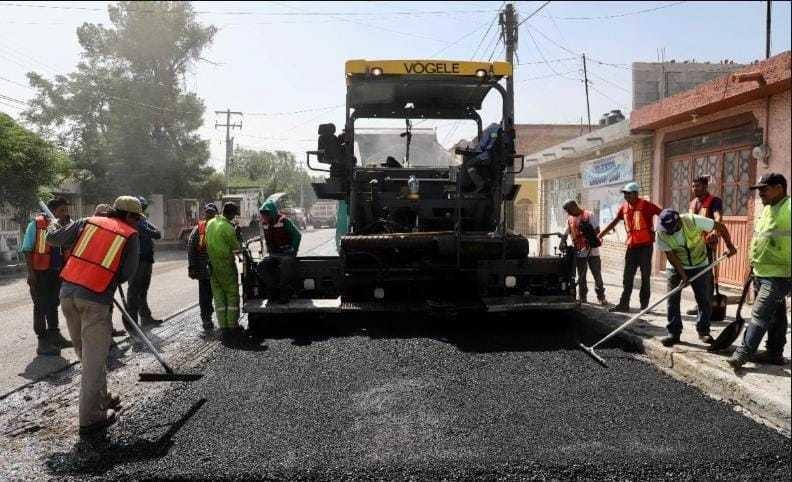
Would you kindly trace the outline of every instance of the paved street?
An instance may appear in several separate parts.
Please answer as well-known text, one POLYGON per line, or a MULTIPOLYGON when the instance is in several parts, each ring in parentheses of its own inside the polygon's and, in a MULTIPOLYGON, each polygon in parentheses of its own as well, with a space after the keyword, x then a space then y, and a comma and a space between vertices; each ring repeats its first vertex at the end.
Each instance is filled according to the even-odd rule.
MULTIPOLYGON (((63 349, 60 357, 36 356, 37 337, 33 331, 33 307, 24 273, 14 277, 0 278, 0 321, 3 327, 3 333, 0 337, 0 348, 3 352, 6 362, 0 365, 0 395, 4 394, 20 385, 39 378, 68 365, 77 359, 72 349, 63 349)), ((197 302, 198 291, 197 284, 187 277, 186 266, 186 252, 179 250, 157 252, 149 295, 149 303, 155 317, 161 318, 197 302)), ((65 319, 60 312, 60 328, 63 335, 69 337, 65 319)), ((114 326, 121 328, 120 313, 114 312, 114 326)))
MULTIPOLYGON (((577 329, 575 316, 532 315, 467 319, 441 324, 422 318, 393 316, 353 320, 297 320, 286 333, 270 334, 244 347, 229 347, 201 335, 195 309, 170 319, 153 337, 174 365, 187 372, 202 371, 206 377, 193 384, 136 383, 137 371, 158 369, 147 354, 134 351, 123 342, 109 378, 110 387, 125 400, 120 422, 110 430, 110 446, 74 450, 79 365, 0 401, 0 426, 4 426, 0 463, 9 479, 54 477, 71 479, 226 478, 425 478, 687 479, 738 479, 789 480, 789 439, 739 413, 732 405, 710 399, 698 390, 667 377, 642 360, 612 344, 603 351, 612 367, 604 370, 576 348, 576 337, 590 344, 595 336, 577 329)), ((333 247, 331 229, 305 234, 306 255, 333 247)))

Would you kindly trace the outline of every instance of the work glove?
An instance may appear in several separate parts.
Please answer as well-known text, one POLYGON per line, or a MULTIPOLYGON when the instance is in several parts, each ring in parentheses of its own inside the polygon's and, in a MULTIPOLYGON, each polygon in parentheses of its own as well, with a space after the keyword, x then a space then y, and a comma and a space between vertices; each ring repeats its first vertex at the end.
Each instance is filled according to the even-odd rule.
POLYGON ((194 266, 188 266, 188 277, 191 279, 198 279, 197 268, 194 266))

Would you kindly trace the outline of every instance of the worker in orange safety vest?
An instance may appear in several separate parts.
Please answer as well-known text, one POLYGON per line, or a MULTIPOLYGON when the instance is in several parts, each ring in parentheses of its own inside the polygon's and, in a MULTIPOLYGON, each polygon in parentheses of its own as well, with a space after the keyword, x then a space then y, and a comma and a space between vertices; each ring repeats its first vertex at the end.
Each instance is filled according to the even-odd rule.
MULTIPOLYGON (((72 347, 74 345, 62 335, 59 329, 59 294, 61 283, 59 274, 69 252, 46 245, 46 235, 50 220, 41 212, 27 226, 21 249, 24 254, 28 271, 27 280, 33 302, 34 331, 38 338, 37 354, 44 356, 58 356, 62 348, 72 347)), ((55 216, 61 225, 66 225, 70 221, 68 201, 61 196, 47 202, 47 207, 55 216)))
POLYGON ((94 216, 81 219, 65 227, 54 224, 49 227, 46 242, 53 246, 71 248, 71 253, 61 273, 63 284, 60 294, 61 303, 75 350, 82 364, 79 403, 79 430, 81 437, 91 437, 101 433, 116 420, 115 410, 119 408, 120 400, 107 392, 106 363, 111 341, 112 324, 109 319, 110 308, 118 285, 130 279, 134 274, 139 262, 139 245, 136 225, 143 215, 140 200, 131 196, 121 196, 116 199, 108 216, 94 216))
POLYGON ((193 229, 188 239, 188 276, 198 281, 199 285, 199 299, 200 311, 203 329, 208 332, 213 329, 212 314, 213 314, 212 295, 206 239, 206 227, 208 222, 218 214, 218 209, 214 203, 208 203, 204 209, 204 219, 199 221, 197 226, 193 229))
POLYGON ((624 221, 627 234, 624 271, 623 276, 623 291, 618 304, 610 308, 609 311, 620 312, 629 312, 629 303, 633 288, 635 276, 639 268, 641 273, 641 285, 639 295, 641 309, 645 309, 649 304, 651 290, 650 286, 651 266, 655 236, 654 230, 653 217, 659 215, 662 209, 649 201, 639 197, 639 185, 633 181, 624 186, 622 190, 625 201, 620 207, 615 217, 598 235, 601 239, 612 230, 620 221, 624 221))

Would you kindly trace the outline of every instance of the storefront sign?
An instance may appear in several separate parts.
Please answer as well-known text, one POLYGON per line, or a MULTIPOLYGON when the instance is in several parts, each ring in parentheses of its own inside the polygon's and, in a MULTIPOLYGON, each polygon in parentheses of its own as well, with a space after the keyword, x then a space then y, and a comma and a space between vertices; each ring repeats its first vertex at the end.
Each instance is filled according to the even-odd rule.
POLYGON ((594 160, 581 163, 581 180, 583 188, 592 188, 614 184, 619 184, 628 182, 633 179, 633 161, 632 148, 629 148, 594 160))
MULTIPOLYGON (((603 228, 609 224, 616 216, 621 205, 624 201, 623 194, 618 190, 611 187, 604 187, 588 190, 586 196, 588 204, 584 207, 592 212, 595 218, 599 222, 598 227, 603 228)), ((624 242, 626 237, 623 229, 615 229, 610 236, 612 239, 624 242)))

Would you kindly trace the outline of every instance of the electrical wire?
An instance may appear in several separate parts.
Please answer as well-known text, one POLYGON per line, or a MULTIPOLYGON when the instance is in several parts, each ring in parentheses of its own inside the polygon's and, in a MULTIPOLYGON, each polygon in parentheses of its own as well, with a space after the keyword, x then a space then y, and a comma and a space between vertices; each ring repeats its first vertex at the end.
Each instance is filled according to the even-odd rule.
POLYGON ((249 116, 259 116, 268 117, 283 116, 294 115, 311 112, 324 111, 338 108, 343 106, 346 104, 337 104, 333 105, 315 108, 298 110, 293 111, 279 112, 245 112, 244 115, 249 116))
POLYGON ((566 78, 569 80, 573 80, 577 81, 583 79, 577 79, 565 77, 570 74, 577 73, 579 69, 574 69, 576 70, 571 70, 566 72, 556 73, 545 75, 526 78, 519 80, 514 83, 520 83, 535 80, 545 79, 549 78, 560 77, 566 78))
POLYGON ((550 2, 551 4, 550 0, 548 0, 543 4, 536 9, 524 19, 517 24, 517 28, 519 28, 522 24, 526 22, 532 18, 548 5, 550 2))
MULTIPOLYGON (((331 15, 380 17, 385 16, 438 16, 492 13, 492 9, 459 10, 408 11, 364 12, 339 12, 309 11, 297 9, 301 12, 266 12, 254 10, 223 11, 219 10, 194 10, 194 14, 210 15, 250 16, 254 15, 269 16, 320 16, 331 15)), ((16 7, 49 9, 105 12, 107 8, 97 7, 92 7, 57 5, 50 5, 23 3, 1 2, 0 7, 16 7)), ((129 8, 128 11, 133 11, 137 13, 153 13, 160 14, 169 12, 155 9, 147 9, 129 8)), ((288 8, 292 8, 291 7, 280 5, 288 8)))
MULTIPOLYGON (((395 34, 405 36, 424 39, 442 43, 448 43, 447 41, 424 35, 410 32, 406 32, 384 27, 380 25, 374 25, 342 16, 338 14, 326 13, 323 14, 332 18, 336 18, 342 21, 359 25, 372 29, 384 31, 395 34)), ((304 13, 307 11, 301 8, 283 4, 279 2, 270 1, 270 3, 293 10, 296 10, 304 13)))
POLYGON ((642 14, 656 11, 680 5, 680 4, 687 3, 686 1, 680 1, 673 3, 650 8, 618 14, 587 17, 583 16, 573 17, 553 17, 549 15, 544 15, 545 17, 558 19, 559 20, 604 20, 624 17, 642 14))
POLYGON ((631 94, 632 92, 631 90, 624 87, 603 77, 598 75, 595 73, 589 70, 588 74, 596 78, 613 86, 614 87, 619 89, 627 93, 631 94))

